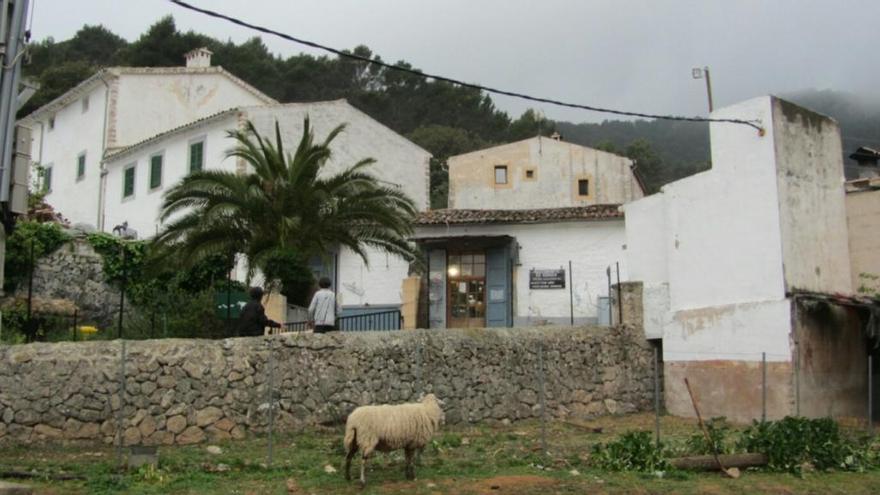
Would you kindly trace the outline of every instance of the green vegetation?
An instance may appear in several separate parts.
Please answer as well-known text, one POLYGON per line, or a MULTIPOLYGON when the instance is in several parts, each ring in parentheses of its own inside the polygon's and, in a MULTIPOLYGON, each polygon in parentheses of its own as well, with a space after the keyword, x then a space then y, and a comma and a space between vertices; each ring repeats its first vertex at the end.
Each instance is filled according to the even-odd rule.
POLYGON ((44 223, 33 221, 18 221, 12 233, 7 239, 6 246, 4 292, 11 293, 21 284, 26 281, 29 274, 30 267, 31 245, 33 244, 34 259, 38 259, 53 252, 64 244, 69 238, 63 231, 59 225, 54 223, 44 223))
MULTIPOLYGON (((738 480, 727 479, 719 473, 609 471, 595 466, 590 452, 595 444, 637 437, 620 433, 631 429, 650 429, 654 417, 648 414, 598 418, 588 424, 555 422, 547 424, 548 456, 540 453, 540 425, 532 420, 507 426, 478 425, 446 427, 425 450, 416 468, 416 481, 404 481, 402 453, 378 454, 369 467, 367 488, 361 490, 356 482, 345 482, 341 469, 344 459, 341 428, 318 427, 274 437, 274 463, 267 467, 266 435, 258 433, 246 441, 219 442, 222 454, 207 453, 205 446, 161 447, 159 468, 144 467, 126 472, 116 471, 117 454, 112 447, 84 445, 6 446, 0 450, 0 470, 34 471, 46 475, 65 473, 85 477, 81 480, 55 481, 40 477, 28 481, 39 493, 102 494, 209 494, 214 493, 415 494, 451 493, 470 494, 496 493, 527 495, 596 493, 601 494, 701 494, 786 493, 871 494, 880 492, 880 472, 805 472, 798 476, 777 472, 746 470, 738 480), (602 434, 583 427, 603 427, 602 434)), ((662 425, 664 443, 681 445, 698 429, 695 421, 663 416, 662 425)), ((651 443, 639 439, 644 449, 651 443)))
POLYGON ((594 446, 592 460, 595 465, 603 469, 614 471, 631 471, 650 472, 663 471, 669 468, 662 446, 656 444, 650 431, 631 431, 622 435, 618 440, 594 446))

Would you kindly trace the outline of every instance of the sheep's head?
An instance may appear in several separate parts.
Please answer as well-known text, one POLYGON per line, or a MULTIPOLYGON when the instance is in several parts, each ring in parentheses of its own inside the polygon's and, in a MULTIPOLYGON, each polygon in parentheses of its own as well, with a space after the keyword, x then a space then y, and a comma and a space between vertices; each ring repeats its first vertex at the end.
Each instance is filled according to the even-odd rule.
POLYGON ((445 415, 442 410, 441 406, 445 403, 436 397, 433 393, 429 393, 421 398, 420 402, 433 408, 436 409, 438 422, 438 426, 445 423, 445 415))

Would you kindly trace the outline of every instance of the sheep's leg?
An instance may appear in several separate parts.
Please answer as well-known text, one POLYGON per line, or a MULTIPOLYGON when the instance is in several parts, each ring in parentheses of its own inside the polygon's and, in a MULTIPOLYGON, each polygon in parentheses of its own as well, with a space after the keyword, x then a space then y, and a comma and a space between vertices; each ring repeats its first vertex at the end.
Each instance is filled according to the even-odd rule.
POLYGON ((359 480, 362 487, 365 486, 366 482, 365 475, 365 468, 367 461, 368 456, 365 452, 362 456, 362 459, 360 473, 360 480, 359 480))
POLYGON ((413 462, 414 457, 415 449, 411 448, 405 448, 405 477, 409 480, 415 479, 414 469, 413 462))
POLYGON ((350 472, 351 462, 358 449, 357 444, 353 444, 349 450, 346 457, 345 470, 345 479, 350 482, 351 479, 350 472))

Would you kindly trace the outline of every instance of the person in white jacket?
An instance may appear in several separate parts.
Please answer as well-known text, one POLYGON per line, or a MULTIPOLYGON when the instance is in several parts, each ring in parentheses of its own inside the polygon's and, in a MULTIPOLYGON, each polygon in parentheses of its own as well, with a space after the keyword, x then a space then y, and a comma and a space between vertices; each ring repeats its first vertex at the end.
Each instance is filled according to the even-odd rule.
POLYGON ((336 319, 341 311, 335 293, 330 289, 331 283, 330 279, 326 277, 322 277, 319 281, 319 289, 314 295, 308 308, 310 325, 314 328, 314 333, 324 333, 336 330, 336 319))

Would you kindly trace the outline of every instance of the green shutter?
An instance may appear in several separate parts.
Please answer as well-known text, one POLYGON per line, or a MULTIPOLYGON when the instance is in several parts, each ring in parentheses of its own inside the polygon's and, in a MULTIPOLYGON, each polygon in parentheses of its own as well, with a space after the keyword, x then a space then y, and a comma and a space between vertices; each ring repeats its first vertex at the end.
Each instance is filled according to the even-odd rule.
POLYGON ((124 173, 124 180, 123 197, 128 197, 134 195, 135 171, 135 167, 133 166, 126 169, 124 173))
POLYGON ((43 190, 46 192, 50 192, 52 188, 52 166, 45 168, 44 173, 43 190))
POLYGON ((78 156, 77 165, 77 181, 83 178, 85 174, 86 158, 85 154, 83 154, 78 156))
POLYGON ((203 161, 204 141, 193 143, 190 146, 190 172, 195 172, 203 170, 203 161))
POLYGON ((156 155, 151 157, 150 178, 150 189, 154 189, 161 186, 162 178, 162 155, 156 155))

